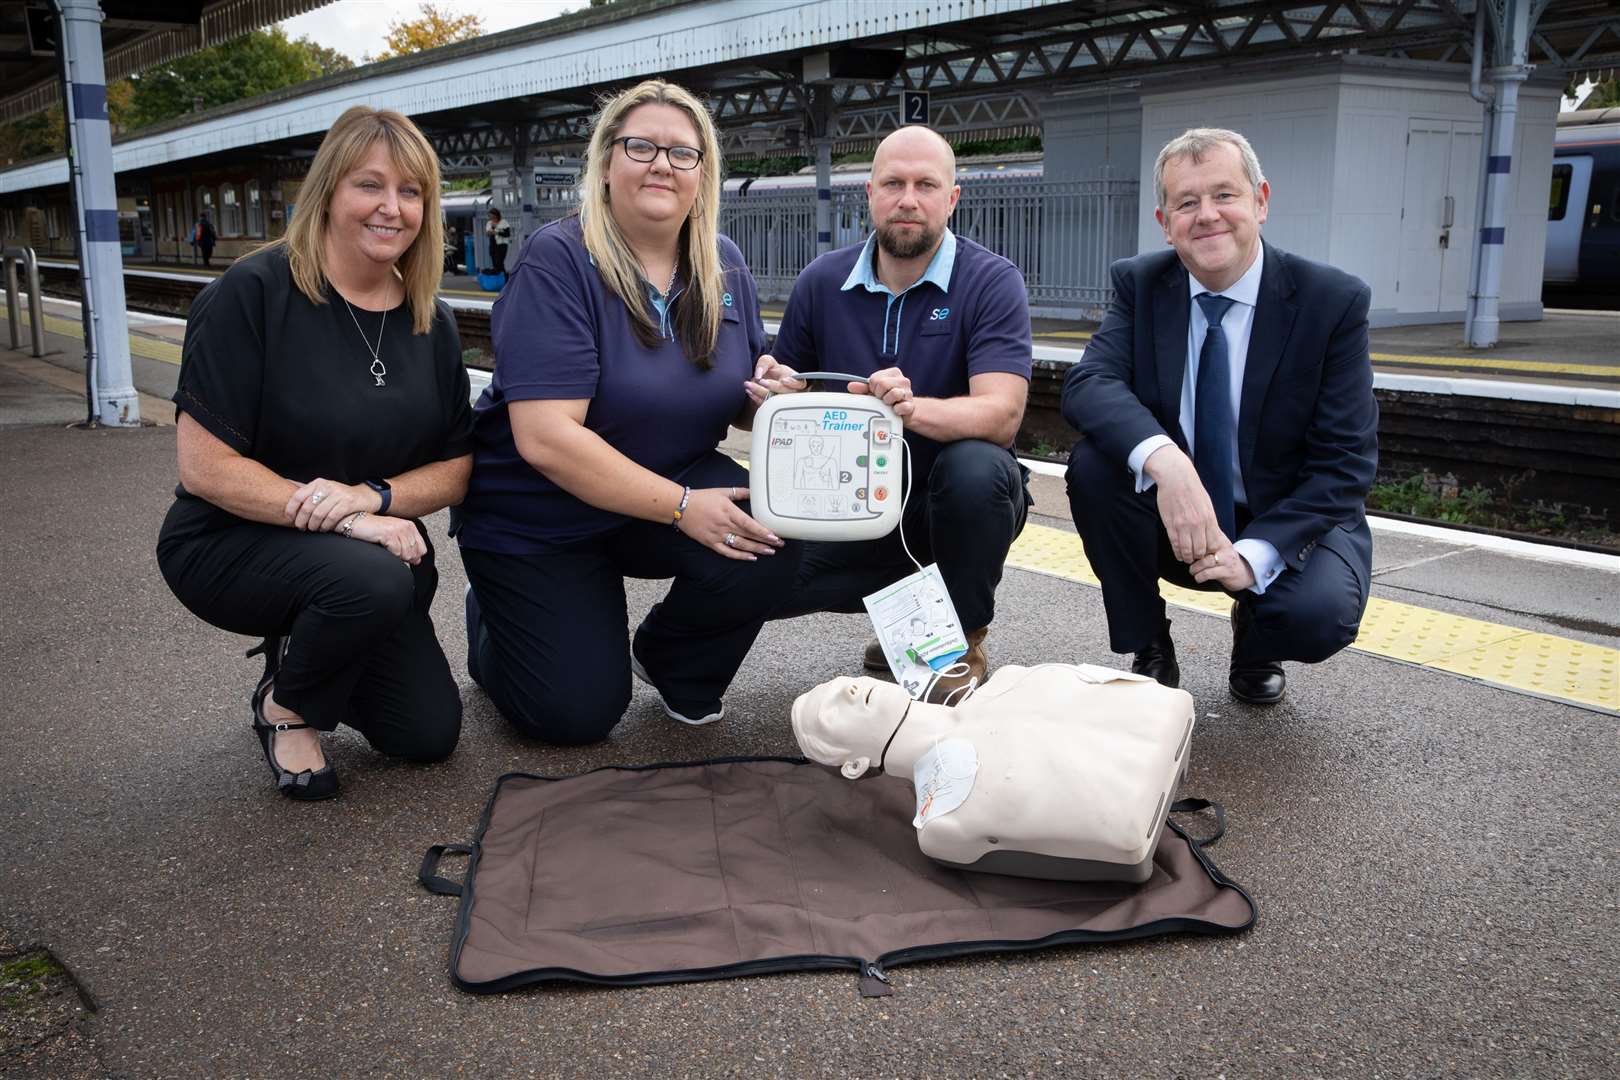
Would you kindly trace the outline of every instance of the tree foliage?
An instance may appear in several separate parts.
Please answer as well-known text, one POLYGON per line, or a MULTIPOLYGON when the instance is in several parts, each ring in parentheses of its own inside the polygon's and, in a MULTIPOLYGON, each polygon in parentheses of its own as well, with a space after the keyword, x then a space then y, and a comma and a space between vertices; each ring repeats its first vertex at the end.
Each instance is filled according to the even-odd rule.
POLYGON ((291 41, 279 26, 250 33, 220 45, 185 56, 136 76, 128 126, 138 129, 202 109, 215 107, 323 76, 353 66, 352 61, 337 51, 323 48, 305 38, 291 41))
POLYGON ((1584 109, 1594 109, 1620 106, 1620 79, 1610 78, 1596 84, 1586 98, 1580 103, 1579 108, 1584 109))
MULTIPOLYGON (((206 109, 354 67, 353 61, 343 53, 319 45, 305 37, 290 41, 283 30, 278 27, 250 33, 230 42, 180 58, 129 79, 116 80, 108 85, 108 117, 115 136, 191 113, 199 106, 206 109)), ((0 126, 0 161, 16 161, 65 152, 64 112, 58 104, 42 112, 0 126)))
POLYGON ((372 62, 408 55, 481 36, 484 31, 481 17, 475 14, 457 15, 440 9, 432 3, 423 2, 415 19, 392 21, 385 39, 385 48, 376 55, 366 57, 372 62))

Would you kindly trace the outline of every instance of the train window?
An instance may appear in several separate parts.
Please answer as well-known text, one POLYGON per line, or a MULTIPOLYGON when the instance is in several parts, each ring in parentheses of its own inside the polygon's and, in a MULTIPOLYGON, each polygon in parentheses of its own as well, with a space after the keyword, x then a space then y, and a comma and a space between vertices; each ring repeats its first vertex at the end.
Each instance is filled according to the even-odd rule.
POLYGON ((244 186, 245 231, 248 236, 265 237, 264 217, 260 186, 258 180, 250 180, 244 186))
POLYGON ((1562 221, 1566 212, 1573 169, 1570 164, 1554 164, 1551 187, 1550 186, 1548 221, 1562 221))

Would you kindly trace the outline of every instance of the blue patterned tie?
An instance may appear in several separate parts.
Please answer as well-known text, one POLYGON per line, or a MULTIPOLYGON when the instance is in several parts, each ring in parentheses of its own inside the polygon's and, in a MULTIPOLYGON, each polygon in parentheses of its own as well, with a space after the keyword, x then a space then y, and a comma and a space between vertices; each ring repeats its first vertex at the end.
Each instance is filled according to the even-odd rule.
POLYGON ((1203 293, 1196 296, 1209 324, 1200 355, 1195 388, 1195 424, 1193 458, 1196 469, 1210 497, 1220 528, 1228 540, 1235 540, 1233 481, 1234 419, 1230 396, 1230 366, 1227 343, 1221 322, 1234 300, 1223 295, 1203 293))

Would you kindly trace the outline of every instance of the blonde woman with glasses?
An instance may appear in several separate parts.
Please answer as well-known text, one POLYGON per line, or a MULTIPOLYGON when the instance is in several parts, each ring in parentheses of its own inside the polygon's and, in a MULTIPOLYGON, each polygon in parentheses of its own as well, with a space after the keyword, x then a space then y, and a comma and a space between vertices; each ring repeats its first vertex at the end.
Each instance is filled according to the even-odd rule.
POLYGON ((419 130, 399 113, 354 106, 340 117, 315 156, 286 237, 237 262, 195 300, 188 318, 176 402, 180 485, 158 541, 159 567, 174 593, 195 615, 228 632, 264 637, 265 672, 252 696, 253 726, 281 794, 297 800, 323 799, 338 793, 337 773, 322 752, 318 734, 349 723, 381 752, 420 763, 445 758, 458 741, 461 719, 460 695, 427 613, 437 584, 433 550, 419 518, 462 500, 471 468, 470 391, 453 316, 436 298, 442 247, 437 156, 419 130))
POLYGON ((777 597, 793 581, 799 552, 748 516, 746 470, 716 450, 731 425, 748 428, 754 411, 744 390, 765 343, 754 282, 735 245, 717 231, 722 166, 712 121, 702 105, 682 88, 654 79, 624 91, 602 105, 591 132, 579 215, 546 226, 528 240, 491 317, 497 358, 493 381, 475 409, 475 466, 457 532, 471 585, 467 595, 469 671, 518 730, 547 742, 577 744, 603 739, 629 705, 632 672, 655 689, 669 717, 694 726, 722 718, 722 697, 777 597), (628 641, 625 577, 674 579, 628 641))

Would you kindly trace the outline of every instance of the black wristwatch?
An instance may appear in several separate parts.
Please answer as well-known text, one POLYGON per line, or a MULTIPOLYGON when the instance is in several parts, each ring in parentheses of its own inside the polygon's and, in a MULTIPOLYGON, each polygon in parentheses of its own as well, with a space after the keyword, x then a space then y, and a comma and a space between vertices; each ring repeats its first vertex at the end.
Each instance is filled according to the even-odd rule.
POLYGON ((378 493, 382 499, 379 509, 375 512, 379 515, 387 515, 391 501, 392 496, 390 484, 387 480, 368 480, 363 481, 365 485, 378 493))

